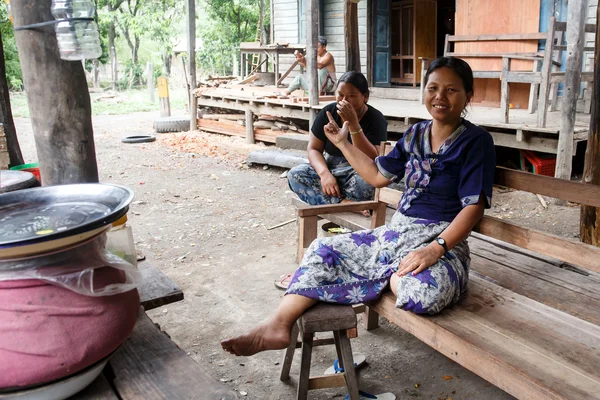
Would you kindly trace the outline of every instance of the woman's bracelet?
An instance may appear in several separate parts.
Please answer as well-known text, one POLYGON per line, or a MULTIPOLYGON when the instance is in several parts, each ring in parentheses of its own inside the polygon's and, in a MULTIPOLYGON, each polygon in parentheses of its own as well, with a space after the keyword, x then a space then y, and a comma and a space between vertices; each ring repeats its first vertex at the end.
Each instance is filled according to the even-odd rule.
POLYGON ((350 131, 350 133, 349 131, 350 135, 356 135, 361 133, 362 131, 363 133, 363 129, 362 128, 360 129, 359 130, 354 132, 350 131))

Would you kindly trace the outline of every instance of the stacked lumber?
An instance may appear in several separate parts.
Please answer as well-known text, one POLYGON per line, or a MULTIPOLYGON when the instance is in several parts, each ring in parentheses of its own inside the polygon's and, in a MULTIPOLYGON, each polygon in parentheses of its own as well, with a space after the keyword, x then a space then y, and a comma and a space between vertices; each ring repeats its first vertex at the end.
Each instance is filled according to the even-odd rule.
MULTIPOLYGON (((322 95, 320 96, 319 97, 319 102, 326 102, 333 101, 337 100, 335 95, 322 95)), ((307 103, 309 102, 309 98, 307 97, 292 97, 291 99, 293 103, 307 103)))
MULTIPOLYGON (((242 137, 246 137, 245 123, 245 114, 203 114, 202 118, 198 119, 198 129, 209 132, 242 137)), ((261 115, 253 124, 255 140, 262 141, 268 143, 276 143, 276 136, 289 132, 293 132, 303 134, 308 134, 308 132, 299 128, 294 122, 280 119, 281 118, 265 115, 261 115)))
MULTIPOLYGON (((233 136, 246 137, 246 128, 235 121, 225 120, 198 119, 198 129, 209 132, 233 136)), ((277 136, 283 133, 283 132, 274 131, 270 129, 260 129, 254 128, 254 134, 255 140, 275 144, 277 136)))

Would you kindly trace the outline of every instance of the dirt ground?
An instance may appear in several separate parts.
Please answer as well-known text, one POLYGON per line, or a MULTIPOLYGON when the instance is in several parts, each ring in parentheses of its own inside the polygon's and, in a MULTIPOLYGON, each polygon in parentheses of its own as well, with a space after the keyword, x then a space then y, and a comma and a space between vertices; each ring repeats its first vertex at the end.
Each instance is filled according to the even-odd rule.
MULTIPOLYGON (((247 145, 241 138, 202 133, 160 134, 156 142, 145 144, 122 144, 121 136, 138 133, 151 133, 156 112, 118 116, 101 116, 94 119, 96 145, 101 181, 130 186, 137 193, 129 215, 138 248, 184 290, 185 300, 148 312, 151 317, 171 338, 216 379, 230 386, 249 399, 294 399, 299 363, 299 353, 295 356, 291 382, 284 383, 278 380, 282 352, 266 352, 250 358, 233 357, 220 349, 220 339, 241 333, 268 316, 278 303, 283 293, 272 285, 276 277, 294 270, 297 233, 295 222, 269 231, 270 226, 295 218, 286 181, 281 175, 284 170, 263 166, 247 167, 244 162, 249 152, 265 145, 247 145)), ((512 397, 456 364, 398 328, 382 320, 381 328, 368 333, 359 325, 359 337, 352 341, 353 351, 365 353, 368 364, 359 371, 360 388, 371 393, 393 392, 400 399, 508 399, 512 397)), ((579 208, 561 207, 550 204, 546 210, 534 194, 496 191, 492 215, 557 234, 576 238, 578 234, 579 208)), ((37 161, 29 119, 17 118, 16 123, 26 162, 37 161)), ((335 350, 327 346, 314 349, 312 374, 320 374, 333 363, 335 350)), ((340 388, 310 392, 310 399, 343 399, 345 391, 340 388)))

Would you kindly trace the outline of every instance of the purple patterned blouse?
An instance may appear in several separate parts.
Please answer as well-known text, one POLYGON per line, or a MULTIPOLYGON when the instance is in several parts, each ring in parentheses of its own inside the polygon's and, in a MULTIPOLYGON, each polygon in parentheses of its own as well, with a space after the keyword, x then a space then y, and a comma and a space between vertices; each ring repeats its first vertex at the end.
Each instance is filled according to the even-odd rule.
POLYGON ((449 136, 436 154, 431 151, 430 139, 432 120, 420 122, 410 127, 392 151, 386 156, 377 157, 375 161, 381 174, 391 181, 398 184, 404 176, 406 189, 397 208, 402 214, 413 217, 437 221, 452 221, 465 206, 477 203, 482 193, 486 198, 486 208, 490 208, 496 161, 493 139, 488 132, 466 120, 449 136))

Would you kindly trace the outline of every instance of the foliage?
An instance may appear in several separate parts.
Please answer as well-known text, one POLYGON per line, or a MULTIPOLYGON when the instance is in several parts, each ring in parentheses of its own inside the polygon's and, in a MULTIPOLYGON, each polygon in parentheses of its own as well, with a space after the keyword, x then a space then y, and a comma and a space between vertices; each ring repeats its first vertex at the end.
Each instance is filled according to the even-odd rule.
POLYGON ((127 89, 131 89, 132 87, 141 85, 143 79, 144 73, 144 69, 140 63, 135 63, 131 60, 127 60, 125 63, 125 68, 124 73, 118 84, 119 89, 123 90, 127 89))
POLYGON ((166 51, 170 53, 172 49, 171 39, 176 35, 175 25, 182 19, 184 2, 173 0, 98 0, 100 9, 100 25, 108 27, 106 37, 112 23, 116 24, 117 34, 122 36, 126 41, 130 49, 131 62, 136 65, 139 61, 138 54, 142 38, 150 38, 156 45, 156 52, 161 54, 166 51))
POLYGON ((6 8, 0 5, 0 30, 2 37, 2 41, 4 52, 5 64, 7 81, 10 90, 21 90, 23 85, 22 80, 22 74, 14 34, 12 23, 8 19, 8 14, 6 8))
MULTIPOLYGON (((200 21, 199 29, 203 44, 202 48, 198 53, 198 67, 205 73, 216 73, 226 75, 231 73, 233 69, 233 54, 239 54, 239 42, 255 41, 260 11, 260 0, 206 0, 205 8, 207 16, 206 20, 200 21)), ((269 2, 264 0, 265 18, 263 25, 263 30, 270 26, 269 17, 269 2)))

